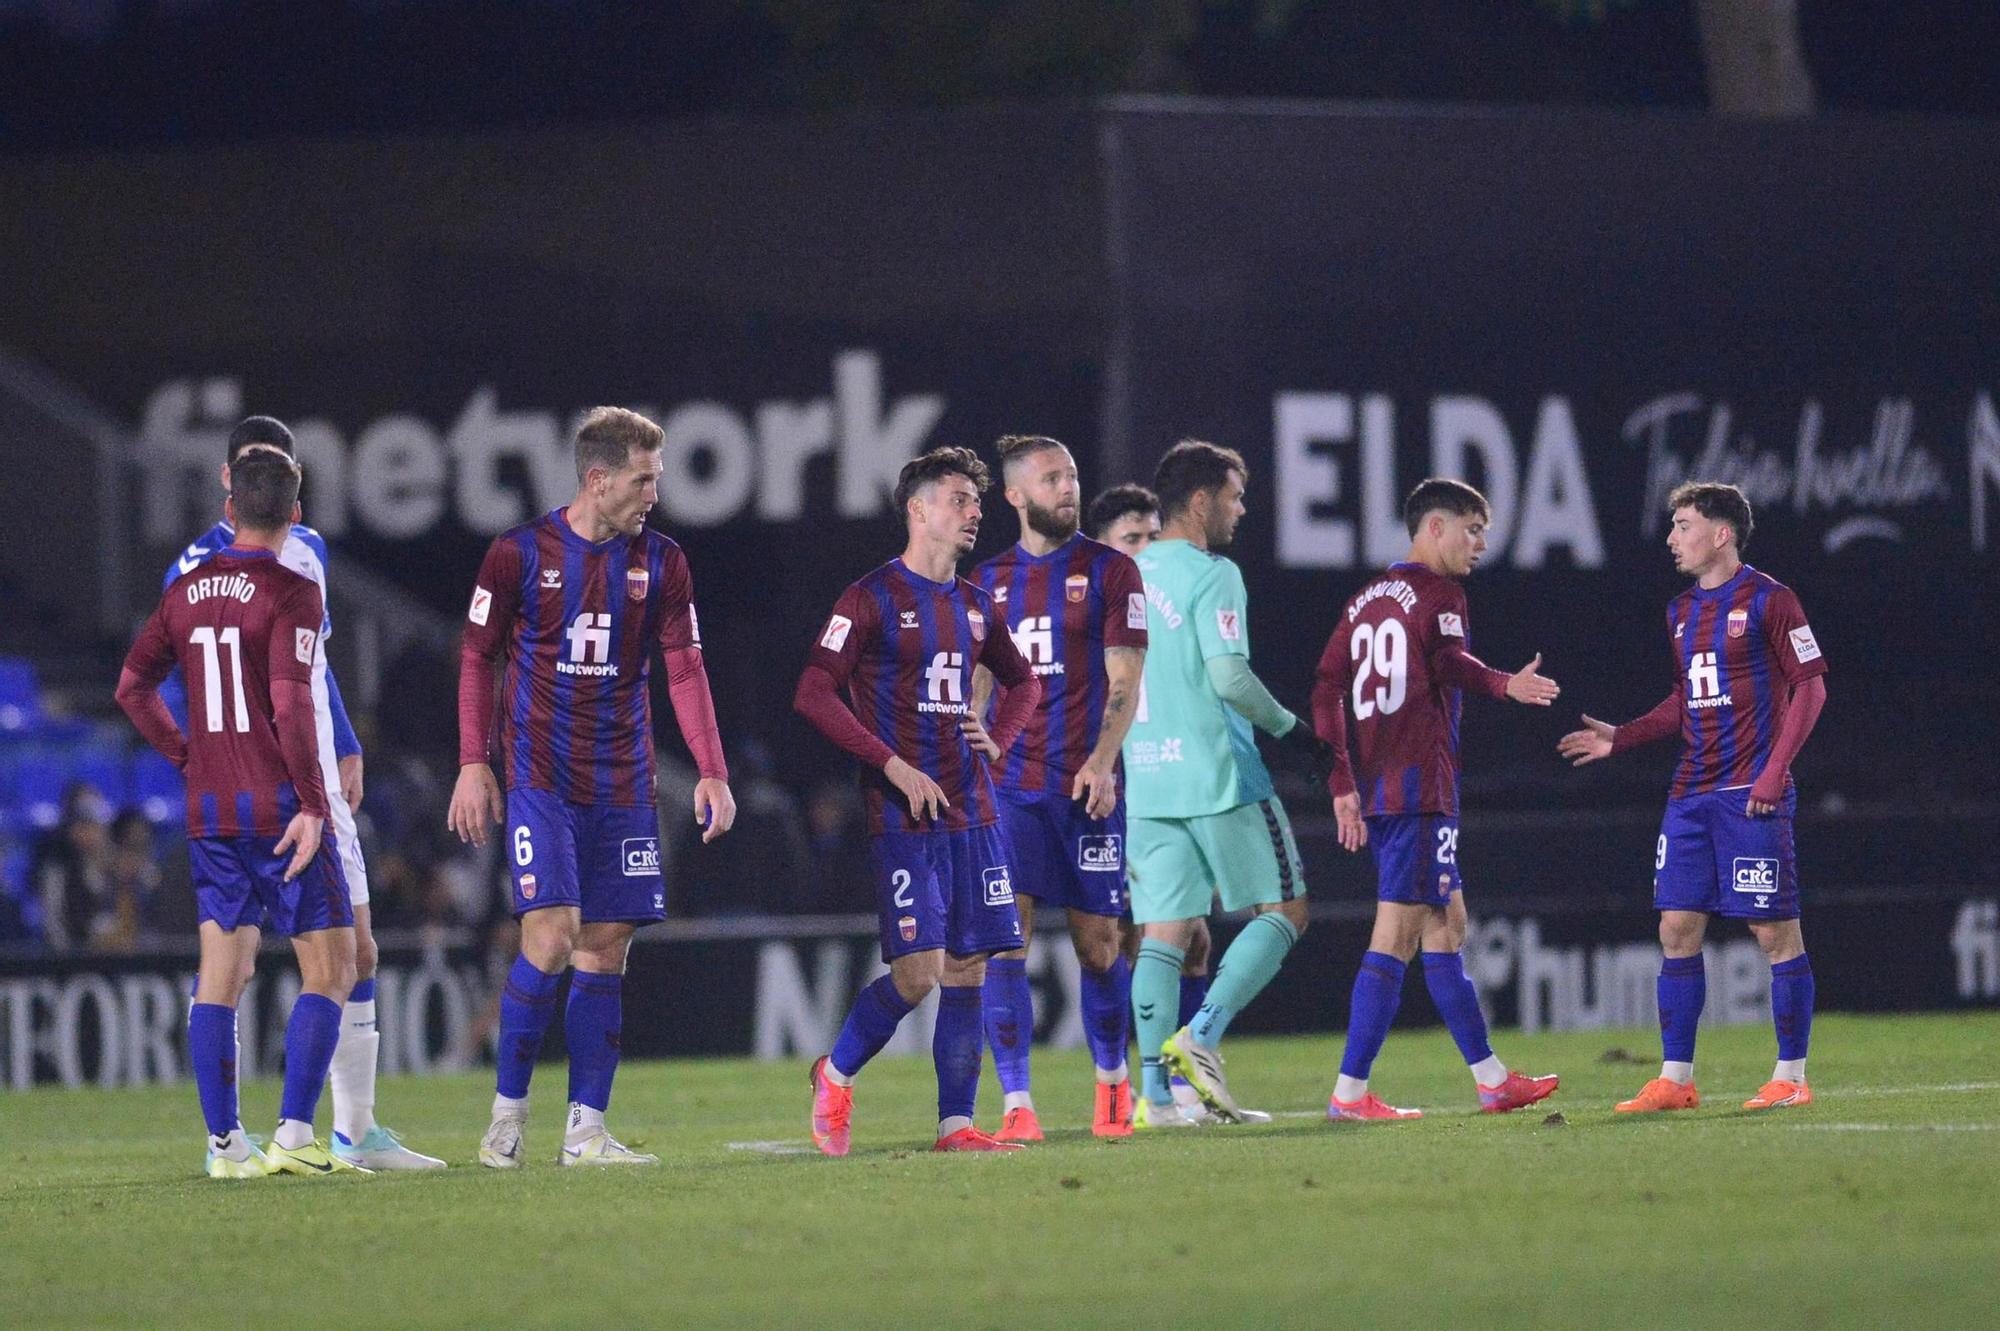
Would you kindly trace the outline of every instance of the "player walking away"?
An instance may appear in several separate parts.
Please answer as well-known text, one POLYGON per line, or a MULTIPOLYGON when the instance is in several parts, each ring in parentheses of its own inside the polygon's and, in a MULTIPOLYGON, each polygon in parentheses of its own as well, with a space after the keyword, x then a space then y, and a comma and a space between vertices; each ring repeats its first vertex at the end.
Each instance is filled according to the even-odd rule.
MULTIPOLYGON (((374 994, 378 954, 372 931, 369 885, 355 818, 363 796, 363 756, 324 646, 332 634, 326 544, 318 532, 306 525, 292 523, 278 552, 278 563, 315 581, 326 609, 311 675, 317 749, 328 798, 330 829, 353 905, 357 978, 344 1007, 329 1079, 333 1108, 332 1150, 348 1162, 376 1170, 442 1169, 446 1162, 404 1147, 398 1134, 376 1122, 374 1112, 379 1038, 374 994)), ((232 465, 246 448, 264 446, 296 458, 294 435, 282 422, 267 416, 252 416, 239 423, 228 437, 221 478, 225 493, 230 489, 232 465)), ((165 573, 163 591, 200 569, 235 540, 234 526, 224 519, 188 546, 165 573)), ((162 685, 161 694, 178 723, 185 727, 188 713, 185 691, 178 670, 162 685)), ((247 986, 256 959, 254 942, 241 958, 243 986, 247 986)))
POLYGON ((1421 1118, 1420 1110, 1393 1108, 1367 1089, 1371 1067, 1394 1020, 1408 963, 1421 944, 1426 986, 1472 1072, 1484 1113, 1502 1113, 1540 1101, 1558 1089, 1557 1076, 1530 1077, 1510 1070, 1491 1050, 1487 1028, 1461 955, 1468 921, 1458 861, 1461 691, 1545 707, 1560 693, 1556 684, 1538 673, 1540 654, 1513 675, 1487 667, 1469 652, 1469 620, 1462 580, 1478 565, 1491 512, 1479 491, 1459 481, 1431 478, 1414 488, 1403 509, 1412 549, 1348 601, 1319 663, 1313 701, 1314 727, 1335 751, 1330 788, 1342 847, 1351 852, 1367 844, 1376 863, 1378 902, 1371 940, 1354 984, 1346 1048, 1327 1116, 1337 1121, 1421 1118), (1345 706, 1353 709, 1360 783, 1348 755, 1345 706))
MULTIPOLYGON (((1035 1024, 1025 960, 1038 902, 1066 910, 1080 972, 1083 1025, 1096 1074, 1093 1134, 1109 1137, 1130 1135, 1131 1097, 1126 1054, 1131 965, 1121 953, 1118 925, 1124 906, 1125 809, 1120 783, 1119 751, 1135 710, 1146 642, 1145 594, 1132 558, 1079 533, 1080 495, 1075 459, 1059 441, 1041 436, 1005 436, 997 444, 1005 497, 1020 519, 1020 541, 973 574, 1042 684, 1040 704, 1017 741, 995 765, 1000 817, 1014 871, 1022 946, 990 958, 982 991, 985 1029, 1004 1093, 1003 1141, 1039 1141, 1043 1137, 1031 1096, 1029 1055, 1035 1024)), ((976 670, 973 714, 984 715, 990 674, 976 670)))
MULTIPOLYGON (((1161 534, 1157 499, 1151 490, 1135 483, 1126 483, 1106 489, 1093 499, 1086 510, 1085 529, 1092 538, 1135 558, 1161 534)), ((1176 1029, 1191 1022, 1205 1000, 1209 985, 1209 963, 1212 941, 1206 916, 1195 919, 1183 959, 1176 1029)), ((1140 930, 1131 922, 1129 890, 1120 924, 1120 949, 1128 964, 1135 962, 1141 942, 1140 930)), ((1169 1076, 1174 1098, 1186 1109, 1206 1115, 1198 1097, 1181 1077, 1169 1076)))
POLYGON ((1771 1003, 1779 1053, 1771 1078, 1743 1107, 1757 1110, 1812 1103, 1805 1068, 1816 988, 1802 937, 1793 832, 1796 792, 1789 770, 1824 707, 1826 662, 1794 592, 1741 560, 1753 528, 1751 506, 1739 489, 1722 483, 1689 483, 1673 491, 1668 545, 1678 569, 1695 583, 1670 603, 1667 619, 1679 679, 1672 693, 1638 720, 1614 727, 1585 715, 1585 728, 1563 736, 1558 750, 1579 766, 1680 732, 1685 747, 1673 781, 1655 857, 1655 898, 1664 958, 1657 986, 1664 1059, 1660 1075, 1615 1108, 1622 1113, 1695 1108, 1700 1098, 1692 1076, 1696 1029, 1706 996, 1702 947, 1710 915, 1744 919, 1772 966, 1771 1003))
POLYGON ((658 425, 631 411, 601 406, 585 416, 574 441, 579 488, 570 505, 502 534, 488 549, 471 599, 462 650, 459 690, 460 768, 448 821, 462 839, 483 845, 491 821, 504 820, 514 913, 521 922, 521 950, 503 987, 499 1028, 497 1093, 478 1159, 492 1168, 519 1168, 533 1064, 552 1015, 559 980, 573 966, 565 1015, 570 1101, 558 1165, 654 1164, 658 1157, 629 1150, 607 1131, 604 1119, 620 1054, 621 981, 636 926, 664 918, 648 681, 655 648, 665 664, 675 716, 699 773, 692 809, 709 842, 729 830, 736 814, 703 661, 688 564, 678 544, 645 525, 657 497, 663 435, 658 425), (504 803, 487 755, 497 693, 500 718, 492 751, 506 772, 504 803))
POLYGON ((325 614, 317 583, 279 563, 278 555, 298 517, 299 468, 276 449, 256 448, 237 458, 225 510, 234 540, 166 591, 124 662, 116 699, 145 738, 185 774, 187 823, 199 922, 200 966, 188 1030, 190 1056, 208 1134, 207 1174, 212 1178, 245 1179, 282 1171, 314 1178, 340 1172, 370 1173, 333 1154, 313 1134, 313 1119, 340 1031, 342 1006, 356 981, 353 912, 334 832, 323 829, 330 805, 317 743, 312 680, 325 614), (236 1076, 236 1010, 266 912, 274 928, 292 940, 303 983, 287 1024, 284 1088, 276 1134, 264 1152, 251 1145, 239 1124, 236 1076), (176 664, 189 684, 188 727, 183 733, 157 690, 176 664))
POLYGON ((1231 1021, 1272 979, 1308 923, 1303 870, 1290 826, 1253 740, 1252 726, 1318 753, 1323 746, 1295 715, 1276 702, 1250 669, 1246 590, 1238 567, 1222 555, 1243 513, 1247 466, 1234 450, 1191 439, 1177 444, 1160 461, 1154 483, 1163 520, 1162 533, 1137 559, 1147 591, 1149 644, 1137 719, 1126 741, 1133 918, 1144 934, 1131 985, 1142 1061, 1142 1102, 1135 1106, 1135 1127, 1187 1126, 1196 1121, 1171 1098, 1169 1072, 1185 1077, 1211 1112, 1233 1123, 1269 1118, 1239 1106, 1228 1088, 1217 1047, 1231 1021), (1257 912, 1222 958, 1214 984, 1193 1020, 1174 1029, 1178 984, 1190 935, 1218 889, 1225 909, 1257 912))
POLYGON ((969 448, 938 448, 904 465, 893 493, 907 526, 904 553, 846 588, 811 651, 793 705, 827 738, 863 763, 883 958, 890 970, 861 991, 830 1051, 811 1064, 811 1134, 820 1151, 837 1157, 848 1153, 854 1078, 933 988, 940 990, 933 1046, 938 1085, 937 1151, 1017 1150, 972 1126, 982 1045, 982 989, 988 956, 1019 948, 1023 936, 989 763, 1013 747, 1039 702, 1042 687, 1001 622, 991 596, 954 572, 976 540, 988 470, 969 448), (1000 688, 991 736, 969 706, 974 666, 985 665, 1000 688))

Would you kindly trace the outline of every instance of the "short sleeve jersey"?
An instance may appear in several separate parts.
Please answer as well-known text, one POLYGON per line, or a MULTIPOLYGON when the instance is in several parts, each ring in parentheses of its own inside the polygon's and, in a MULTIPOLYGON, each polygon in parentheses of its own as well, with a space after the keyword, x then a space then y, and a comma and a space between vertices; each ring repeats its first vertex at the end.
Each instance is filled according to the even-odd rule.
POLYGON ((1268 798, 1273 794, 1271 779, 1256 748, 1250 722, 1223 701, 1208 679, 1206 661, 1224 655, 1250 656, 1246 591, 1240 570, 1232 561, 1181 540, 1160 540, 1149 545, 1137 558, 1147 601, 1148 650, 1136 718, 1124 744, 1128 812, 1134 817, 1183 818, 1209 815, 1268 798))
POLYGON ((1098 742, 1109 685, 1104 656, 1106 648, 1145 648, 1148 642, 1144 588, 1137 566, 1128 555, 1078 533, 1046 556, 1029 555, 1019 544, 979 566, 972 579, 988 593, 1017 646, 1043 684, 1042 699, 1018 741, 996 766, 995 779, 1002 792, 1069 794, 1075 775, 1098 742))
POLYGON ((313 663, 319 657, 324 608, 316 583, 281 565, 272 551, 226 548, 209 557, 199 570, 171 583, 129 653, 124 666, 149 686, 156 686, 177 666, 187 686, 186 820, 189 837, 280 836, 301 805, 280 749, 271 697, 272 680, 310 684, 313 663))
POLYGON ((1768 759, 1791 687, 1829 669, 1797 597, 1790 588, 1746 564, 1727 582, 1712 590, 1693 585, 1670 603, 1667 619, 1683 698, 1683 752, 1670 789, 1674 797, 1753 785, 1768 759))
POLYGON ((467 611, 466 646, 488 657, 505 656, 493 750, 508 789, 543 789, 575 804, 637 806, 653 803, 655 778, 649 676, 653 654, 700 646, 689 567, 680 546, 657 530, 590 543, 570 527, 563 508, 500 535, 488 549, 467 611))
POLYGON ((1418 563, 1394 563, 1346 602, 1322 659, 1320 677, 1345 681, 1345 702, 1353 721, 1356 786, 1365 816, 1428 813, 1455 816, 1459 813, 1462 690, 1443 684, 1437 660, 1444 652, 1470 650, 1467 604, 1462 585, 1418 563))
POLYGON ((863 770, 864 795, 871 833, 967 829, 994 824, 998 815, 989 763, 969 745, 959 726, 969 714, 973 668, 983 663, 1003 678, 1024 676, 1026 667, 985 591, 965 578, 939 584, 912 571, 898 558, 876 569, 844 590, 809 654, 809 664, 822 668, 845 690, 857 720, 894 752, 936 781, 951 805, 936 822, 914 822, 901 795, 880 771, 863 770))

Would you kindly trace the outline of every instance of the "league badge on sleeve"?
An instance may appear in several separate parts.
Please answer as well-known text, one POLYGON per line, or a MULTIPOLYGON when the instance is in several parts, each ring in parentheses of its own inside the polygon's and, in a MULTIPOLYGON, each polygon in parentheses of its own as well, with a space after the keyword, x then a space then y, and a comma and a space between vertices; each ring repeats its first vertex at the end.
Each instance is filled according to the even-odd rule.
POLYGON ((492 592, 482 586, 475 588, 468 611, 468 620, 476 626, 484 626, 488 623, 492 599, 492 592))
POLYGON ((646 597, 649 587, 649 571, 641 566, 640 568, 628 568, 626 575, 626 590, 628 598, 636 602, 642 602, 646 597))
POLYGON ((1441 636, 1457 637, 1462 639, 1465 635, 1462 616, 1454 612, 1441 612, 1438 617, 1438 628, 1441 636))
POLYGON ((1224 641, 1239 641, 1241 636, 1240 613, 1234 609, 1217 609, 1217 625, 1219 637, 1224 641))
POLYGON ((838 652, 842 650, 852 627, 852 620, 845 616, 835 614, 831 618, 820 639, 820 646, 831 651, 838 652))
POLYGON ((317 634, 311 629, 300 628, 295 630, 295 650, 297 659, 301 664, 312 665, 317 634))
POLYGON ((1128 593, 1128 603, 1126 616, 1128 629, 1136 630, 1145 629, 1147 625, 1146 612, 1146 602, 1143 593, 1128 593))
POLYGON ((1820 658, 1821 654, 1812 631, 1808 625, 1802 625, 1789 631, 1788 638, 1797 662, 1802 665, 1820 658))

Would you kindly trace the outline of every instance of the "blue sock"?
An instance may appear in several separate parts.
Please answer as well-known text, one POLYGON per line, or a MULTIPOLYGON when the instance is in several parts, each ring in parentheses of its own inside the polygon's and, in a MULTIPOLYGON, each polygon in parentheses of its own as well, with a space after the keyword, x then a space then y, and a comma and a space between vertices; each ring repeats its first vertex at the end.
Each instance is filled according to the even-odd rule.
POLYGON ((1177 1029, 1190 1024, 1206 1000, 1210 985, 1210 978, 1207 974, 1197 975, 1183 974, 1180 978, 1180 993, 1177 1029))
POLYGON ((982 991, 980 986, 940 986, 933 1050, 938 1086, 938 1113, 940 1121, 954 1117, 973 1117, 981 1068, 982 1022, 982 991))
POLYGON ((324 995, 301 993, 295 1001, 285 1033, 285 1068, 280 1117, 308 1124, 313 1121, 339 1034, 342 1006, 324 995))
POLYGON ((1161 1046, 1175 1031, 1177 982, 1186 951, 1157 939, 1142 939, 1137 962, 1132 970, 1131 989, 1135 1029, 1141 1053, 1142 1093, 1156 1104, 1167 1104, 1172 1098, 1161 1056, 1161 1046))
POLYGON ((1127 1030, 1131 983, 1131 966, 1120 954, 1105 971, 1093 971, 1087 967, 1081 968, 1081 1006, 1085 1037, 1096 1068, 1106 1072, 1114 1071, 1126 1063, 1127 1030))
POLYGON ((374 1001, 376 994, 376 977, 371 976, 357 981, 347 1000, 348 1003, 360 1003, 374 1001))
POLYGON ((565 1036, 569 1060, 569 1101, 604 1112, 608 1107, 612 1083, 619 1060, 622 1018, 621 975, 572 971, 566 1014, 565 1036))
POLYGON ((497 1047, 497 1092, 510 1099, 522 1099, 528 1095, 533 1068, 553 1013, 555 994, 561 975, 541 972, 523 955, 514 961, 503 988, 497 1047))
POLYGON ((890 976, 885 974, 864 988, 851 1009, 831 1050, 830 1064, 844 1076, 852 1077, 887 1044, 902 1019, 913 1009, 897 992, 890 976))
POLYGON ((1771 1003, 1778 1044, 1778 1057, 1783 1060, 1801 1060, 1807 1057, 1815 997, 1815 982, 1807 955, 1803 954, 1772 967, 1771 1003))
POLYGON ((202 1112, 211 1136, 225 1136, 237 1125, 239 1112, 236 1073, 236 1013, 234 1008, 218 1004, 196 1003, 191 1006, 188 1027, 189 1054, 202 1112))
POLYGON ((1693 1063, 1697 1026, 1705 1001, 1705 972, 1703 955, 1698 953, 1688 958, 1664 958, 1657 984, 1657 1000, 1661 1027, 1664 1061, 1693 1063))
POLYGON ((1426 952, 1422 954, 1425 980, 1432 999, 1468 1065, 1478 1064, 1492 1055, 1486 1022, 1479 1006, 1476 991, 1465 971, 1461 952, 1426 952))
POLYGON ((1370 950, 1365 952, 1352 989, 1350 1020, 1341 1068, 1342 1075, 1366 1080, 1397 1013, 1406 969, 1405 963, 1390 955, 1370 950))
POLYGON ((1272 911, 1255 916, 1236 937, 1218 965, 1215 981, 1189 1029, 1193 1040, 1212 1049, 1220 1042, 1234 1016, 1244 1008, 1260 993, 1275 975, 1300 935, 1296 926, 1280 912, 1272 911))
POLYGON ((986 1042, 990 1044, 1002 1091, 1009 1093, 1029 1091, 1030 1085, 1029 1053, 1034 1029, 1032 998, 1024 958, 995 958, 988 961, 982 995, 986 1042))

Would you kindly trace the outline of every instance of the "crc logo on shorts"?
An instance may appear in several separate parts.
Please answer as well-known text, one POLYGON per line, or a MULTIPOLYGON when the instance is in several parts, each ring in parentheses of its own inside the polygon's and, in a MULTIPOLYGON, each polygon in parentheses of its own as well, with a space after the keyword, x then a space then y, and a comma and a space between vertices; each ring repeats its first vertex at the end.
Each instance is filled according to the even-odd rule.
POLYGON ((899 935, 904 942, 914 942, 918 935, 918 921, 913 917, 905 915, 899 918, 897 924, 899 935))
POLYGON ((1778 889, 1778 859, 1761 857, 1736 857, 1733 862, 1733 890, 1745 894, 1766 895, 1775 893, 1778 889))
POLYGON ((641 877, 657 875, 660 871, 660 860, 656 837, 625 838, 622 843, 622 855, 623 875, 629 877, 641 877))
POLYGON ((1119 872, 1123 869, 1122 850, 1122 838, 1119 834, 1085 835, 1079 839, 1078 869, 1086 871, 1119 872))
POLYGON ((531 873, 522 874, 519 880, 519 889, 522 896, 525 900, 533 900, 537 892, 537 877, 531 873))
POLYGON ((1004 865, 985 869, 983 873, 984 904, 989 907, 1013 904, 1015 900, 1008 867, 1004 865))

